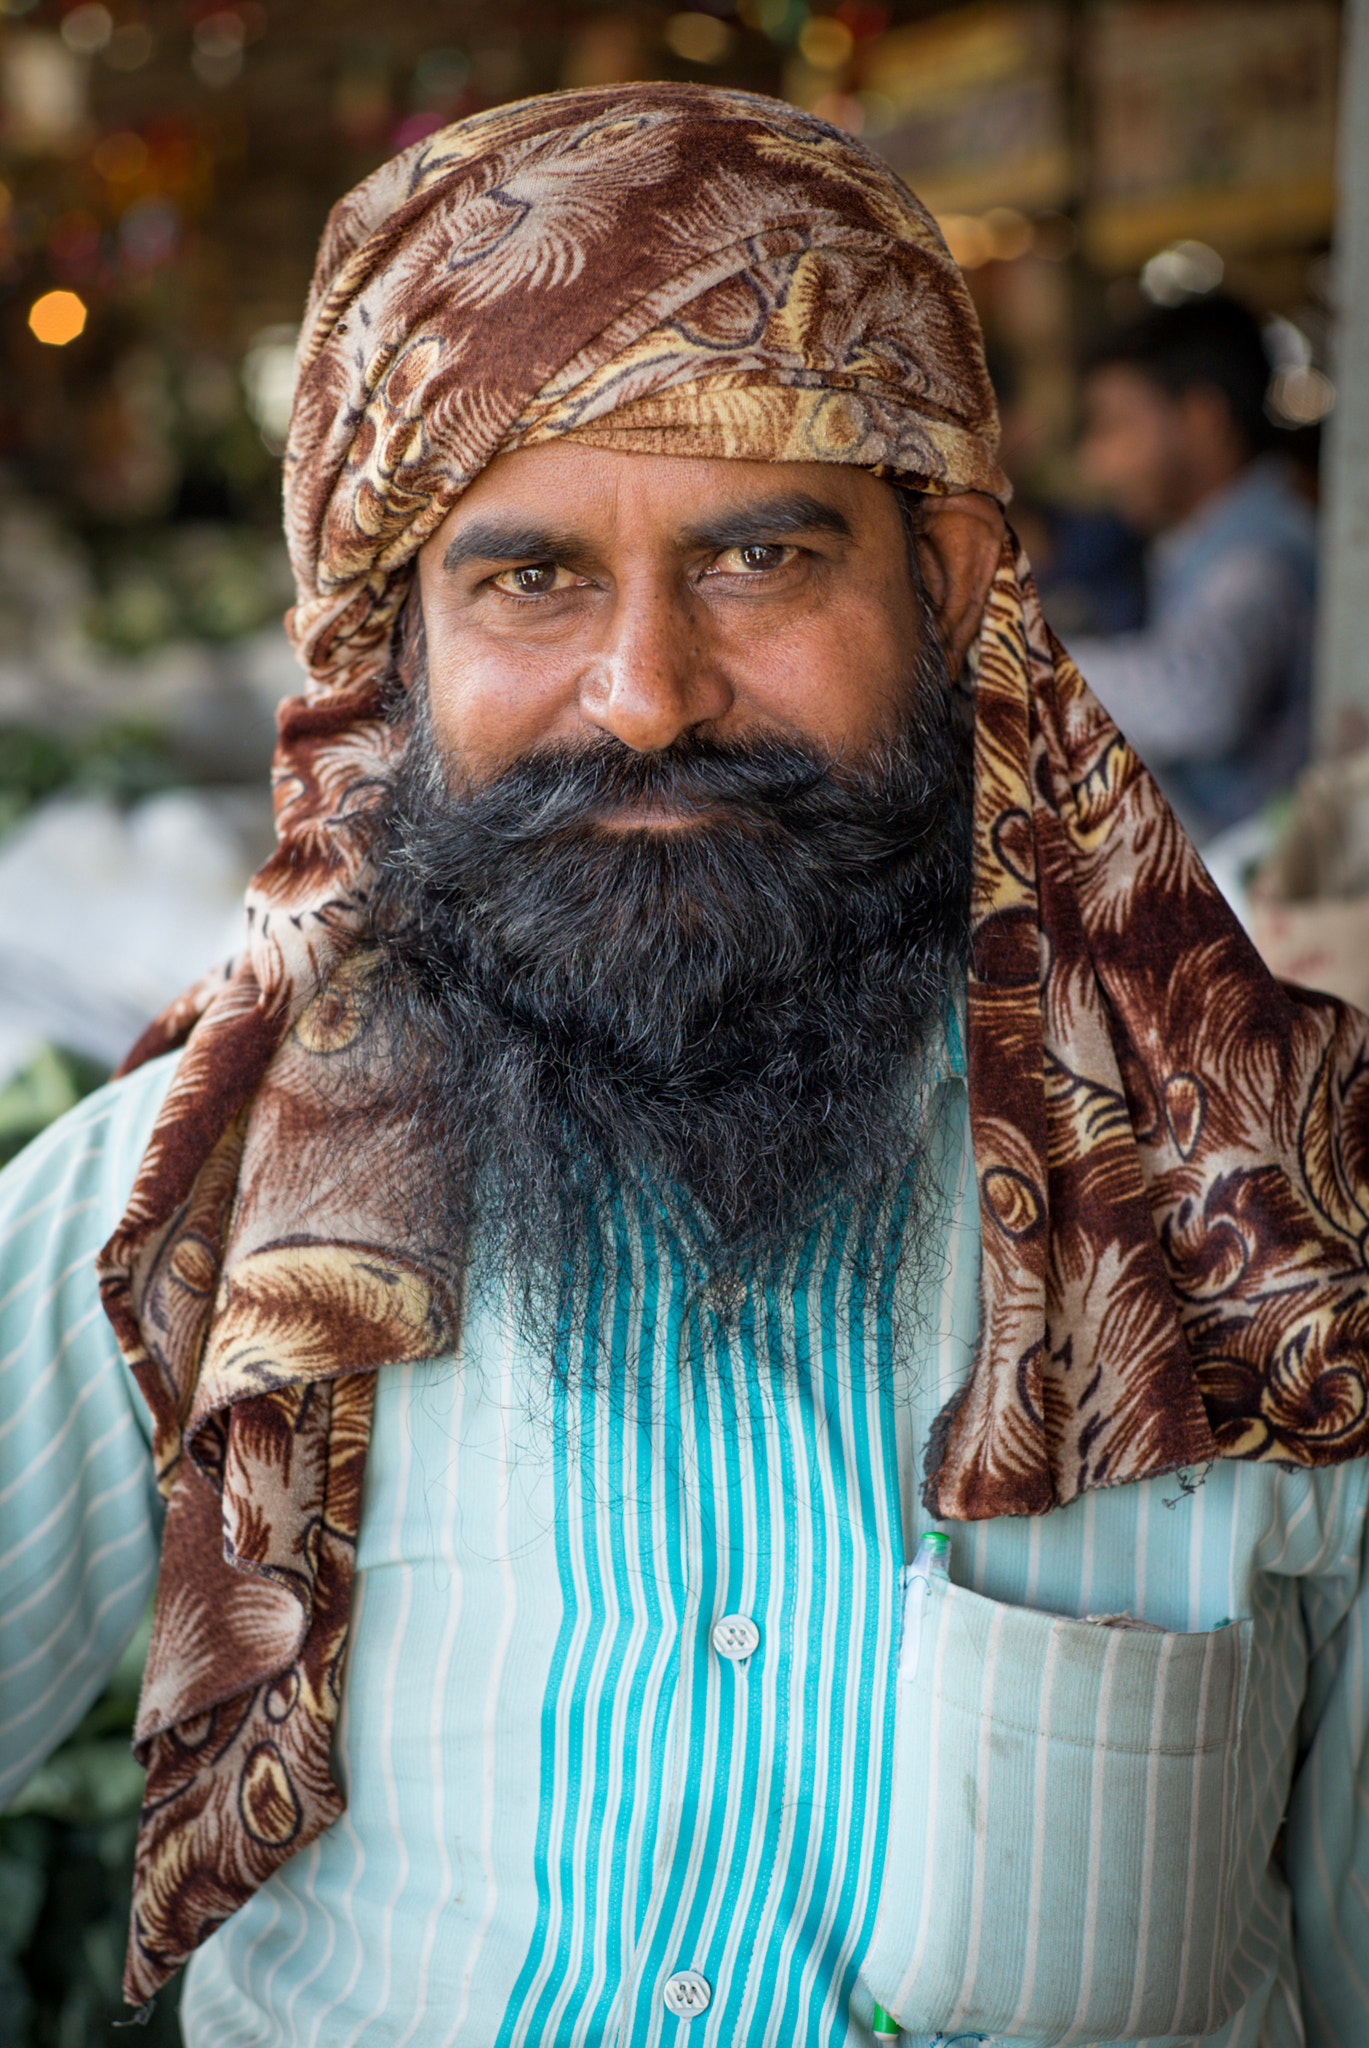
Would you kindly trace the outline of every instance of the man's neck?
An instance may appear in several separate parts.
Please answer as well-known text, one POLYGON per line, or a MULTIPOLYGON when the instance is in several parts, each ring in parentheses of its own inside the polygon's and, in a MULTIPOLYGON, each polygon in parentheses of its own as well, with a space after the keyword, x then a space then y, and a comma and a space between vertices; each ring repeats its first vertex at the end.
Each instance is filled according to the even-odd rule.
POLYGON ((1190 447, 1182 478, 1183 487, 1168 530, 1186 525, 1233 487, 1251 466, 1254 456, 1244 442, 1231 434, 1218 437, 1196 436, 1190 447))

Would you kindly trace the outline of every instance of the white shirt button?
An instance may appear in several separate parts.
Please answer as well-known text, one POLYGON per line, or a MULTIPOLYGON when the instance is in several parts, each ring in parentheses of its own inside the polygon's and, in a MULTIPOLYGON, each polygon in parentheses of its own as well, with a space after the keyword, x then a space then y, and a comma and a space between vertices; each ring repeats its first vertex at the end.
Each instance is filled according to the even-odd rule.
POLYGON ((663 1999, 666 2006, 676 2016, 689 2020, 705 2011, 711 2000, 711 1986, 701 1974, 692 1970, 676 1971, 667 1979, 663 1988, 663 1999))
POLYGON ((760 1636, 758 1627, 750 1617, 738 1614, 722 1616, 714 1625, 711 1632, 711 1641, 714 1649, 722 1656, 732 1661, 743 1661, 751 1656, 759 1646, 760 1636))

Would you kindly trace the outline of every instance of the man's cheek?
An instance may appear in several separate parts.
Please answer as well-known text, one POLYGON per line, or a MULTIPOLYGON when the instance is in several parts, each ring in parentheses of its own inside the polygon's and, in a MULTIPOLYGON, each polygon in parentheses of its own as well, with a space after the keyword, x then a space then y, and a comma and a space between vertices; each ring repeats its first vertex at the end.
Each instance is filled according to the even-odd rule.
POLYGON ((434 667, 430 686, 432 727, 435 741, 452 762, 478 782, 488 780, 539 746, 572 737, 578 725, 573 684, 553 659, 523 656, 513 659, 487 659, 478 664, 450 667, 442 674, 434 667))

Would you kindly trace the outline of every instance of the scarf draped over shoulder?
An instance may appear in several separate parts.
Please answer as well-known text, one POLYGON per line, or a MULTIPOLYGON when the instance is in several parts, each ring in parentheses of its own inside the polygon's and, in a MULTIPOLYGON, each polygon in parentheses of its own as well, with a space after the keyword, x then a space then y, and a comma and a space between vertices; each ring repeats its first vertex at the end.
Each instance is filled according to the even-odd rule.
MULTIPOLYGON (((135 1048, 133 1060, 185 1043, 123 1220, 100 1261, 104 1303, 153 1414, 155 1458, 167 1512, 153 1639, 136 1736, 148 1772, 125 1989, 143 2000, 282 1863, 343 1810, 330 1771, 375 1371, 453 1349, 460 1326, 459 1270, 439 1267, 389 1206, 386 1131, 330 1113, 330 1066, 358 1029, 370 820, 401 746, 389 709, 391 646, 419 548, 494 455, 558 436, 628 451, 858 464, 918 492, 1007 494, 975 311, 929 215, 878 157, 815 118, 772 101, 690 86, 646 85, 562 94, 485 113, 421 141, 341 201, 326 227, 302 334, 284 496, 298 599, 288 624, 307 677, 281 710, 274 780, 279 847, 251 885, 245 956, 183 997, 135 1048)), ((970 1113, 983 1235, 981 1323, 971 1374, 930 1443, 925 1501, 940 1518, 1040 1514, 1085 1492, 1228 1458, 1323 1466, 1369 1450, 1369 1025, 1341 1004, 1270 979, 1144 770, 1044 624, 1025 559, 1007 537, 975 651, 974 873, 968 1007, 970 1113)))

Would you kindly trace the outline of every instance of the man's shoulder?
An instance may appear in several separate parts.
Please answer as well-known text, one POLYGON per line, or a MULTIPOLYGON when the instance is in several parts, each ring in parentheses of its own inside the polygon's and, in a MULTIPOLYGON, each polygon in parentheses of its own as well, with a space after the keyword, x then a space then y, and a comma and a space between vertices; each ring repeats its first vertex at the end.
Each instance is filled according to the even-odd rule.
POLYGON ((1315 509, 1295 487, 1285 464, 1276 457, 1259 457, 1216 497, 1155 544, 1160 565, 1177 575, 1211 570, 1234 557, 1249 557, 1252 564, 1273 562, 1290 569, 1310 583, 1315 571, 1317 534, 1315 509))
POLYGON ((34 1203, 61 1192, 69 1199, 84 1197, 110 1212, 109 1228, 118 1220, 180 1057, 174 1052, 150 1061, 131 1073, 105 1083, 57 1118, 0 1171, 0 1230, 31 1213, 34 1203))

